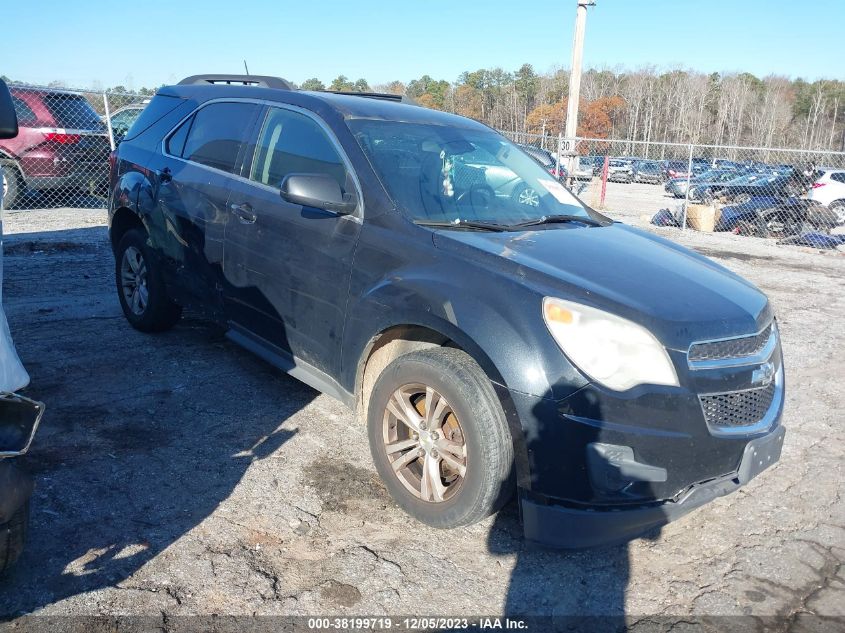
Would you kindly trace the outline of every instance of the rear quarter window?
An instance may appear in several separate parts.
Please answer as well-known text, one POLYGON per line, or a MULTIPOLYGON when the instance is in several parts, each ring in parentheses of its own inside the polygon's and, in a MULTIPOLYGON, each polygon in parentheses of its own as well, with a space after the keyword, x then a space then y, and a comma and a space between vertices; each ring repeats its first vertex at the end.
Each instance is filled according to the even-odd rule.
POLYGON ((832 174, 831 175, 831 179, 838 182, 843 183, 845 183, 845 172, 837 172, 832 174))
POLYGON ((157 95, 146 106, 140 115, 130 127, 125 137, 125 140, 131 140, 141 134, 179 106, 184 103, 183 99, 176 97, 161 95, 157 95))

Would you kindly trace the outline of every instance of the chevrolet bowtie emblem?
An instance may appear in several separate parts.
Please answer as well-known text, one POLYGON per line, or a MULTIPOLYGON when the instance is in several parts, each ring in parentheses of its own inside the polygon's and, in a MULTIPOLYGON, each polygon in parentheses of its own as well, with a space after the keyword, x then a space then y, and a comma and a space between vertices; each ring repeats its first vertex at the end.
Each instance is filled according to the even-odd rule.
POLYGON ((754 386, 767 386, 772 380, 775 374, 774 365, 771 363, 766 363, 753 371, 751 381, 754 386))

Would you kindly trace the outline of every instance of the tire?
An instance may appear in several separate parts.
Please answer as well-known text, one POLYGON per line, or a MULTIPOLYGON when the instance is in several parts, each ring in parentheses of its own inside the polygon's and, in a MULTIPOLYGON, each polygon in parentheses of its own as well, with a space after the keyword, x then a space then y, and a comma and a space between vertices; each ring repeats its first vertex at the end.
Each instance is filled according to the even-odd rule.
POLYGON ((0 186, 3 190, 2 203, 2 209, 11 209, 19 197, 21 190, 21 181, 16 168, 7 164, 2 164, 0 167, 0 186))
POLYGON ((16 562, 23 550, 29 523, 29 501, 19 508, 7 523, 0 525, 0 574, 16 562))
POLYGON ((503 411, 489 379, 473 359, 463 351, 450 348, 433 348, 404 355, 390 363, 376 381, 370 397, 368 412, 368 434, 374 465, 393 499, 405 512, 421 522, 436 528, 447 529, 474 523, 497 511, 510 497, 515 489, 513 474, 513 445, 503 411), (439 414, 429 422, 429 428, 421 430, 415 446, 412 429, 395 413, 411 410, 402 417, 424 423, 428 403, 439 414), (424 484, 424 469, 427 465, 438 483, 424 484), (388 443, 398 446, 403 442, 411 447, 388 452, 388 443), (438 431, 437 437, 428 434, 432 426, 438 431), (455 463, 464 466, 462 476, 455 463), (396 468, 400 462, 406 465, 396 468))
POLYGON ((131 229, 124 234, 119 243, 115 253, 115 275, 117 292, 122 309, 126 318, 133 327, 143 332, 158 332, 168 330, 180 319, 182 310, 168 295, 158 260, 147 243, 147 234, 140 229, 131 229))

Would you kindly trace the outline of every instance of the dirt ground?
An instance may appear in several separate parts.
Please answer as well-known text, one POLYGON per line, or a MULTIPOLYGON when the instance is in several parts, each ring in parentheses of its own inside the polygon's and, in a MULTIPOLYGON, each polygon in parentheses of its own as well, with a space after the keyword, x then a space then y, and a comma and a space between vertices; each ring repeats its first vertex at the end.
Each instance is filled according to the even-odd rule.
MULTIPOLYGON (((659 535, 614 548, 572 553, 534 549, 523 543, 515 505, 479 525, 444 533, 413 522, 390 501, 370 462, 365 430, 345 407, 279 372, 226 340, 220 331, 189 315, 171 332, 153 336, 136 333, 122 317, 113 286, 113 264, 102 210, 51 209, 7 212, 4 302, 18 350, 33 379, 27 394, 47 402, 48 409, 27 464, 37 477, 28 547, 18 566, 0 580, 0 618, 27 613, 75 615, 286 614, 565 614, 626 616, 634 621, 660 615, 682 622, 699 615, 782 616, 786 631, 801 612, 845 616, 845 501, 842 496, 845 449, 845 329, 845 257, 840 253, 821 254, 757 239, 654 229, 713 258, 759 285, 774 302, 781 326, 787 371, 786 440, 782 460, 739 492, 715 502, 664 528, 659 535)), ((645 210, 635 192, 650 185, 619 185, 613 191, 619 216, 636 224, 645 210)))

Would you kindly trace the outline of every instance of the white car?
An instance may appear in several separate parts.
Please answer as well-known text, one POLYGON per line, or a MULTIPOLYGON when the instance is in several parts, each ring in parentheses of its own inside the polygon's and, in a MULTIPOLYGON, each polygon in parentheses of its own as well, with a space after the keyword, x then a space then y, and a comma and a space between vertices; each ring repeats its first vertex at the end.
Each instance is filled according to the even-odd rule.
POLYGON ((809 194, 809 198, 827 207, 836 214, 837 218, 839 224, 845 224, 845 170, 827 169, 823 169, 821 175, 813 184, 809 194))

